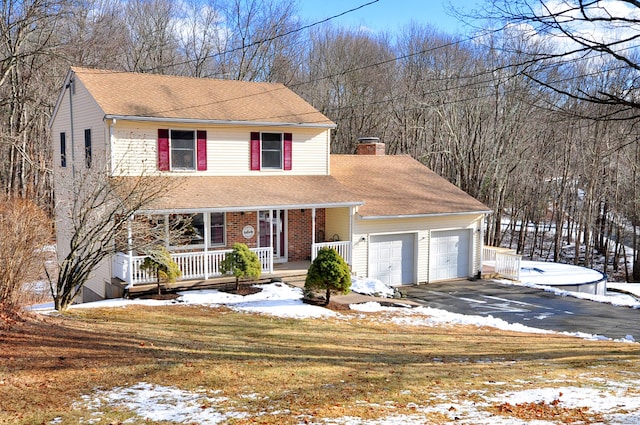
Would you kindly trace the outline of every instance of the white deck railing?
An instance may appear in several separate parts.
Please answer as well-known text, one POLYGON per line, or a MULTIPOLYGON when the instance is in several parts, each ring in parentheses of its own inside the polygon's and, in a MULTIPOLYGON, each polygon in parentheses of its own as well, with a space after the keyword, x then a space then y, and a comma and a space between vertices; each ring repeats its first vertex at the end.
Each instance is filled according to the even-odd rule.
POLYGON ((500 252, 496 253, 495 268, 495 272, 506 278, 518 281, 520 272, 522 255, 520 255, 509 253, 503 253, 500 252))
POLYGON ((494 271, 498 274, 506 278, 514 280, 519 280, 522 256, 517 254, 515 249, 513 249, 489 246, 483 246, 483 263, 489 263, 494 265, 494 271))
POLYGON ((332 248, 336 250, 340 256, 344 259, 347 264, 351 265, 351 241, 336 241, 334 242, 314 243, 312 247, 312 255, 311 259, 312 261, 317 257, 318 251, 322 248, 332 248))
POLYGON ((483 261, 496 261, 496 254, 499 253, 516 254, 517 252, 516 250, 508 248, 497 247, 493 246, 483 246, 483 261))
MULTIPOLYGON (((222 276, 220 269, 220 265, 227 253, 232 252, 232 250, 219 250, 215 251, 208 251, 181 253, 171 253, 172 259, 178 264, 179 268, 182 272, 181 280, 205 279, 222 276)), ((113 257, 112 264, 112 270, 114 276, 131 285, 150 283, 156 283, 156 277, 152 274, 140 268, 146 256, 129 256, 123 253, 118 253, 113 257)), ((263 273, 273 273, 273 259, 272 248, 267 247, 265 248, 253 248, 250 250, 256 253, 260 261, 263 273)))

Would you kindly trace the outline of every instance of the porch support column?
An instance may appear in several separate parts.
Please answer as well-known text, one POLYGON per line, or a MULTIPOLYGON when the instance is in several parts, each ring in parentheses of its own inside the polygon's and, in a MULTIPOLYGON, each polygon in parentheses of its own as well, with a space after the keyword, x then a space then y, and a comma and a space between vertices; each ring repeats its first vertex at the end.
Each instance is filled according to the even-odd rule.
POLYGON ((316 246, 315 248, 316 239, 315 241, 316 231, 316 209, 314 206, 312 209, 312 241, 311 248, 312 252, 311 253, 311 258, 312 262, 315 258, 315 252, 316 246))
POLYGON ((315 238, 316 232, 316 209, 314 206, 312 209, 312 244, 315 244, 316 242, 315 238))
POLYGON ((350 206, 349 209, 349 239, 351 243, 351 254, 348 256, 350 257, 349 266, 352 266, 353 260, 352 261, 353 255, 354 244, 353 237, 353 227, 354 213, 355 211, 354 207, 350 206))
POLYGON ((127 222, 127 235, 128 257, 128 262, 127 273, 128 283, 127 288, 132 287, 134 282, 133 263, 133 239, 132 234, 133 232, 132 225, 134 218, 133 213, 129 218, 127 222))
POLYGON ((209 247, 209 243, 211 239, 211 213, 204 213, 204 227, 205 225, 204 234, 204 249, 203 253, 204 257, 203 259, 203 263, 204 271, 203 269, 204 276, 204 280, 207 280, 209 277, 209 258, 208 253, 209 247))

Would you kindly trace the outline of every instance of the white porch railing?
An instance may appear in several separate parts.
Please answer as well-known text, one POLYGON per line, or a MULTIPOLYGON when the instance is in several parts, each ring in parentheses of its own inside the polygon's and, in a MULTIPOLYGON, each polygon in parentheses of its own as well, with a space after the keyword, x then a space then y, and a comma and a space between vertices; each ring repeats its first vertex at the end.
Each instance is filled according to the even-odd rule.
MULTIPOLYGON (((181 253, 172 253, 171 257, 178 265, 182 273, 181 280, 205 279, 222 276, 220 269, 220 265, 226 254, 233 250, 218 250, 216 251, 208 251, 181 253)), ((113 257, 112 264, 112 270, 114 276, 131 285, 150 283, 155 283, 157 277, 141 269, 145 256, 134 256, 130 257, 126 254, 122 253, 118 253, 113 257)), ((273 273, 273 259, 272 248, 267 247, 265 248, 252 248, 251 250, 256 253, 260 261, 263 273, 273 273)))
POLYGON ((494 264, 494 271, 498 274, 506 278, 514 280, 519 280, 522 256, 517 254, 515 250, 507 248, 488 246, 483 246, 483 263, 494 264))
POLYGON ((319 250, 326 247, 335 249, 338 253, 344 259, 347 264, 351 265, 351 241, 336 241, 334 242, 314 243, 312 247, 312 255, 311 260, 313 261, 317 256, 319 250))

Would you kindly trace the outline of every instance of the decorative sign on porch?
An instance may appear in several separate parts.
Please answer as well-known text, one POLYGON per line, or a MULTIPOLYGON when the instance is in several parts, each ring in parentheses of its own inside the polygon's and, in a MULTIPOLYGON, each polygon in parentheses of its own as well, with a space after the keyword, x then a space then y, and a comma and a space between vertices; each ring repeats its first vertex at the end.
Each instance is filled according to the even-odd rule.
POLYGON ((243 228, 242 233, 243 237, 246 239, 250 239, 255 235, 255 231, 254 227, 250 225, 247 225, 243 228))

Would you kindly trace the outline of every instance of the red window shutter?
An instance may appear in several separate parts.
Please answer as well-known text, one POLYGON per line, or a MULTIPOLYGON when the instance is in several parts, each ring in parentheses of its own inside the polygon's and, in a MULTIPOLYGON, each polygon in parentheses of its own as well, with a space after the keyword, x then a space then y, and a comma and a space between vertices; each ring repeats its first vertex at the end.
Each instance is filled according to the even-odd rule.
POLYGON ((284 170, 292 170, 292 133, 284 133, 283 157, 284 165, 284 170))
POLYGON ((169 157, 170 152, 169 147, 169 129, 158 129, 158 170, 163 171, 168 171, 170 168, 170 161, 169 157))
POLYGON ((207 132, 201 130, 197 132, 197 171, 207 171, 207 132))
POLYGON ((251 132, 250 151, 250 170, 260 170, 260 159, 261 154, 260 143, 260 134, 257 132, 251 132))

